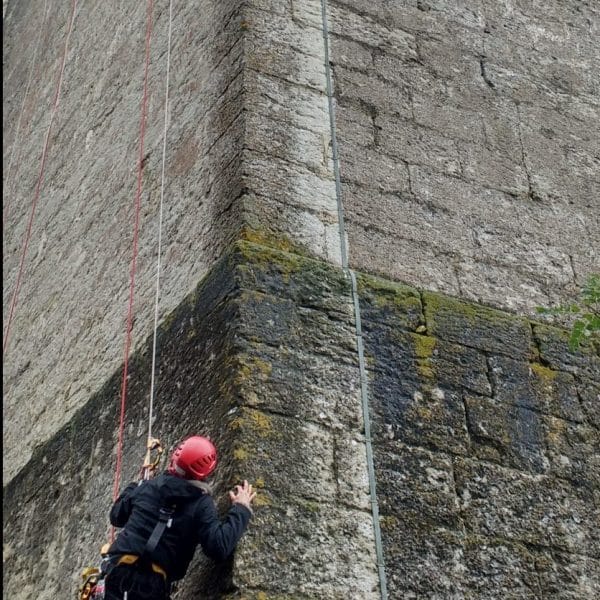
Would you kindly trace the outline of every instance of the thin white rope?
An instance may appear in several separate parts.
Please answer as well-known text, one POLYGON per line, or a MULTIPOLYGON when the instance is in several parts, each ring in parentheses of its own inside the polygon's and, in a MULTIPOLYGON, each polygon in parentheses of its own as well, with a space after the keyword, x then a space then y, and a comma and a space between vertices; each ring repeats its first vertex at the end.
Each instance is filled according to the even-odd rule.
MULTIPOLYGON (((48 1, 44 0, 43 18, 40 33, 37 37, 36 43, 29 71, 28 78, 19 115, 16 126, 15 135, 11 149, 8 167, 6 171, 6 181, 5 188, 9 201, 11 197, 11 179, 10 179, 15 152, 15 150, 19 144, 20 140, 20 132, 22 119, 33 76, 33 71, 37 60, 37 56, 42 36, 41 33, 45 29, 48 11, 47 8, 48 1)), ((3 211, 3 229, 8 211, 8 205, 3 211)))
POLYGON ((165 174, 169 103, 169 91, 170 69, 171 49, 172 27, 172 9, 173 1, 169 0, 169 16, 167 50, 166 82, 164 112, 163 144, 162 153, 161 183, 159 213, 158 236, 157 262, 156 271, 156 284, 153 341, 150 394, 149 407, 148 441, 152 440, 152 426, 155 390, 155 376, 157 345, 157 338, 159 307, 162 242, 163 209, 164 203, 165 174))

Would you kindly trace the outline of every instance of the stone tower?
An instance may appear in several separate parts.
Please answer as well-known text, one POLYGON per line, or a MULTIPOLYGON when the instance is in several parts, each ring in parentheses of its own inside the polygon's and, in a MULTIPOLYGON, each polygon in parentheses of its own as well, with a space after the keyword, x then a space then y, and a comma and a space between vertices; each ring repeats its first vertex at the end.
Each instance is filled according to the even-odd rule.
POLYGON ((569 352, 567 330, 535 319, 535 307, 567 301, 600 266, 600 6, 592 0, 188 0, 132 2, 117 0, 4 0, 3 287, 4 309, 4 599, 75 597, 81 567, 95 563, 106 539, 114 476, 137 197, 140 206, 122 467, 124 482, 136 477, 145 448, 153 351, 159 206, 164 198, 153 430, 168 448, 190 433, 210 434, 220 449, 217 496, 242 477, 260 488, 252 526, 229 564, 213 566, 199 556, 176 598, 313 599, 591 598, 600 595, 600 360, 595 340, 569 352), (168 71, 169 75, 164 178, 162 165, 168 71), (144 109, 146 113, 142 161, 138 157, 144 109))

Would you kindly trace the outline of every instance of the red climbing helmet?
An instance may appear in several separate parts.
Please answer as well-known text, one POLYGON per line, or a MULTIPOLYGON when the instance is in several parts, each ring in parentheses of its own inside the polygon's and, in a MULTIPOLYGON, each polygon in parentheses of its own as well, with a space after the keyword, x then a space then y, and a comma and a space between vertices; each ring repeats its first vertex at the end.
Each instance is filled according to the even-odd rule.
POLYGON ((193 436, 183 441, 175 450, 171 456, 167 471, 170 474, 182 477, 187 479, 202 480, 209 476, 213 471, 217 464, 217 454, 216 449, 210 440, 201 436, 193 436))

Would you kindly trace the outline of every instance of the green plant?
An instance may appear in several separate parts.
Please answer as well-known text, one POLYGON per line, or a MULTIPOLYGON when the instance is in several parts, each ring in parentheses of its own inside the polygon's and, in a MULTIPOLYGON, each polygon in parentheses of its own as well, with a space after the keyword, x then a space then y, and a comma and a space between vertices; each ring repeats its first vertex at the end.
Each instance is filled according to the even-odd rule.
POLYGON ((536 307, 539 314, 558 316, 565 316, 571 324, 571 333, 569 341, 569 349, 576 350, 579 346, 583 338, 589 338, 600 330, 600 274, 592 274, 588 278, 577 298, 572 304, 562 305, 555 307, 548 308, 544 307, 536 307))

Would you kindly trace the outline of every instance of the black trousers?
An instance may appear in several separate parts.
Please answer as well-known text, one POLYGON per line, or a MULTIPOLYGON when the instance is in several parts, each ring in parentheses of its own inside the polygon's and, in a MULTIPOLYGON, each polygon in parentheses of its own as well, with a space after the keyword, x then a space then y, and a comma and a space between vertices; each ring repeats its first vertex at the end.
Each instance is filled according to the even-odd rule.
POLYGON ((169 600, 169 586, 161 574, 156 573, 150 569, 133 565, 122 564, 112 568, 105 579, 105 600, 169 600))

